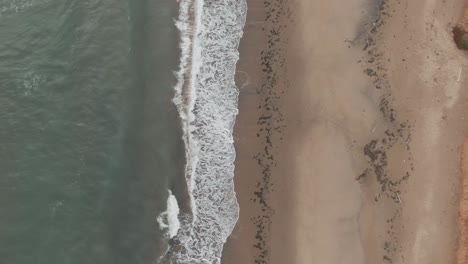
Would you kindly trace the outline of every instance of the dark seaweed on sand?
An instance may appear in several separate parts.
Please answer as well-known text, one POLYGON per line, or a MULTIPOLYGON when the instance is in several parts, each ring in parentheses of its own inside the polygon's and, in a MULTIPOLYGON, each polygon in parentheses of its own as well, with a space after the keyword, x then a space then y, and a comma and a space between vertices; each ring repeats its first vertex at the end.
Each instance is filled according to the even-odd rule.
POLYGON ((251 201, 258 204, 260 208, 259 214, 251 219, 256 226, 255 243, 253 246, 256 250, 255 261, 256 264, 264 264, 269 262, 270 251, 268 243, 271 225, 271 217, 275 214, 271 205, 269 196, 273 189, 272 171, 276 164, 275 155, 277 152, 278 146, 283 137, 285 126, 284 119, 280 107, 280 97, 287 85, 286 81, 283 77, 286 70, 284 47, 287 42, 287 29, 290 22, 291 13, 288 7, 288 1, 276 0, 263 2, 266 12, 265 23, 262 30, 266 37, 265 49, 260 53, 261 67, 265 81, 261 86, 257 88, 257 94, 264 98, 258 106, 262 113, 257 120, 258 130, 256 136, 264 144, 264 148, 253 157, 262 171, 262 179, 258 182, 251 201))

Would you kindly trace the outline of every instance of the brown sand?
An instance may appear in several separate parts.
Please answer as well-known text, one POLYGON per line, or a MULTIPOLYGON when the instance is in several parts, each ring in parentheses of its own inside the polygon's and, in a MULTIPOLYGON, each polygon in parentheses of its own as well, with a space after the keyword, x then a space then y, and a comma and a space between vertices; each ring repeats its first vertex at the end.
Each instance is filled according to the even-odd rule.
POLYGON ((468 226, 468 155, 468 139, 466 139, 461 150, 461 161, 460 165, 463 176, 462 185, 462 192, 459 205, 459 217, 458 221, 460 234, 459 235, 459 245, 457 253, 457 263, 460 264, 468 263, 468 226))
POLYGON ((451 35, 451 29, 462 13, 463 0, 391 0, 374 6, 365 0, 299 0, 287 2, 276 0, 249 0, 248 19, 240 50, 238 83, 241 88, 240 111, 235 130, 237 156, 235 181, 241 210, 239 222, 225 247, 223 263, 318 263, 322 264, 359 263, 454 263, 457 240, 457 205, 459 190, 459 149, 468 128, 464 121, 468 108, 468 94, 462 88, 467 86, 466 75, 468 71, 466 56, 456 48, 451 35))
POLYGON ((465 7, 465 11, 463 17, 459 23, 459 24, 464 31, 467 32, 468 32, 468 8, 465 7))
MULTIPOLYGON (((461 187, 461 193, 459 201, 458 229, 459 232, 458 237, 457 260, 457 264, 463 264, 468 263, 468 155, 468 138, 466 138, 461 149, 461 153, 460 166, 462 174, 461 187)), ((468 7, 465 7, 465 11, 463 17, 459 22, 457 26, 461 30, 463 34, 468 34, 468 7)), ((454 29, 455 39, 457 42, 457 37, 454 29)), ((463 41, 463 35, 462 38, 463 41)))

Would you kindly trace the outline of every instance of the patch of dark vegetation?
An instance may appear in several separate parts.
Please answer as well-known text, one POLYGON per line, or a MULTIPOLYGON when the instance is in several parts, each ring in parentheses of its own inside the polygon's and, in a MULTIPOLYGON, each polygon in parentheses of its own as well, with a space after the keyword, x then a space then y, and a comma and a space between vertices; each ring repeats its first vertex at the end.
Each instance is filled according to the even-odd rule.
POLYGON ((466 32, 461 26, 457 26, 453 28, 453 34, 454 40, 457 46, 460 50, 468 50, 468 32, 466 32))

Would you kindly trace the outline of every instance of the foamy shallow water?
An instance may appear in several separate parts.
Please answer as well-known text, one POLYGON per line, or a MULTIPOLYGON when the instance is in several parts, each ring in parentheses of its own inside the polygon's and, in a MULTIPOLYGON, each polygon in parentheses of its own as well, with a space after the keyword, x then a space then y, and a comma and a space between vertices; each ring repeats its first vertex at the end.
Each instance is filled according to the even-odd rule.
POLYGON ((163 263, 220 263, 223 246, 238 220, 239 209, 234 189, 234 170, 235 150, 233 144, 233 128, 238 111, 237 106, 239 93, 234 81, 236 66, 239 57, 238 48, 246 16, 247 7, 245 0, 207 0, 201 1, 181 0, 179 19, 176 24, 181 33, 181 60, 180 69, 177 73, 178 83, 175 88, 176 93, 174 101, 178 108, 181 117, 186 149, 186 178, 193 212, 179 215, 180 228, 173 240, 173 245, 164 258, 163 263))

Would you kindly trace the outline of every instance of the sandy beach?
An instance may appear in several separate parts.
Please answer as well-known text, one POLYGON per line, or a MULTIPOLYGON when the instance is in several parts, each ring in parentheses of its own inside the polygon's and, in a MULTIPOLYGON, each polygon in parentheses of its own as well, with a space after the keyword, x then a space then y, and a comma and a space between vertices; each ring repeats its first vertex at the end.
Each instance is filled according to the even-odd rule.
POLYGON ((240 111, 235 128, 235 144, 237 153, 235 184, 240 207, 240 220, 224 248, 223 263, 313 263, 328 264, 351 263, 455 263, 458 237, 457 220, 461 187, 460 151, 468 131, 468 95, 467 91, 468 55, 457 49, 452 36, 452 29, 462 15, 466 1, 418 0, 349 1, 329 0, 262 1, 250 0, 244 36, 241 42, 237 81, 240 90, 239 107, 240 111))

